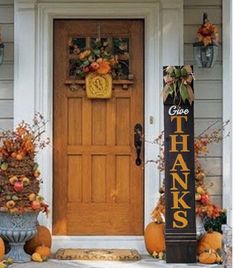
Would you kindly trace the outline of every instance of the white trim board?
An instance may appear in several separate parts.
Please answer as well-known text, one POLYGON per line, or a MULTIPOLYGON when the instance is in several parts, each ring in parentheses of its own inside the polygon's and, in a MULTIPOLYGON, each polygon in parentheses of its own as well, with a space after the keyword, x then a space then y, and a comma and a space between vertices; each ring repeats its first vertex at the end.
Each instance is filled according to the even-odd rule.
MULTIPOLYGON (((231 114, 232 104, 232 51, 232 0, 223 0, 223 33, 223 121, 231 120, 230 127, 232 124, 232 112, 231 114)), ((227 224, 232 227, 232 135, 231 135, 223 140, 223 182, 222 186, 223 194, 223 207, 227 209, 227 224)))
MULTIPOLYGON (((140 18, 145 20, 145 136, 147 140, 153 140, 163 128, 162 118, 163 110, 160 94, 162 83, 162 64, 178 65, 183 63, 183 23, 182 19, 183 1, 179 0, 157 1, 147 1, 143 3, 136 1, 126 1, 122 3, 115 1, 105 3, 96 1, 95 9, 93 5, 94 1, 69 1, 59 2, 51 1, 21 0, 16 0, 15 9, 15 89, 14 121, 15 125, 23 119, 27 121, 31 120, 35 111, 42 113, 48 121, 46 133, 49 137, 53 138, 53 116, 52 99, 53 85, 52 81, 53 75, 53 19, 59 18, 140 18), (150 123, 150 115, 154 120, 150 123), (20 29, 24 29, 25 36, 20 29), (169 36, 173 37, 169 43, 169 36), (174 47, 169 45, 175 43, 174 47), (22 106, 26 101, 27 105, 22 106)), ((137 248, 141 253, 145 252, 143 238, 142 236, 77 236, 73 237, 67 236, 53 236, 53 244, 55 249, 62 246, 101 247, 117 247, 137 248)), ((148 164, 145 169, 145 209, 144 220, 145 226, 151 219, 151 212, 158 198, 159 176, 155 166, 148 164)), ((52 164, 52 148, 48 147, 38 156, 38 160, 44 181, 41 192, 52 208, 53 183, 52 164)), ((147 143, 145 147, 145 159, 155 159, 158 152, 156 147, 147 143)), ((48 218, 41 217, 41 222, 50 228, 52 227, 52 212, 48 218)))

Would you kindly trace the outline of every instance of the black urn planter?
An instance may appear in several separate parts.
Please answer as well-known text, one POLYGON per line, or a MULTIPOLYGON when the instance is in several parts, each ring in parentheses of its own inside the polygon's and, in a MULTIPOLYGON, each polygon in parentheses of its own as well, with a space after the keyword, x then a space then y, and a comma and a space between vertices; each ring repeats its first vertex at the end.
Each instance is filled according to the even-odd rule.
POLYGON ((218 55, 218 46, 214 44, 212 44, 205 46, 201 43, 199 42, 193 44, 194 58, 198 67, 203 68, 209 68, 213 67, 217 59, 218 55))

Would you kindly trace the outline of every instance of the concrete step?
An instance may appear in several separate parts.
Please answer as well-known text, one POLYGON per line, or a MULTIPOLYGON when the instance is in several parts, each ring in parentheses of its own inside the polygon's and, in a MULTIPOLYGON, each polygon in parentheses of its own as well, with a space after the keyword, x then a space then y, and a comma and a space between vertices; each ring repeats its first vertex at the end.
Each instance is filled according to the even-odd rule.
MULTIPOLYGON (((21 264, 14 264, 9 268, 71 268, 75 267, 80 268, 169 268, 197 268, 199 267, 204 268, 208 268, 208 265, 196 264, 166 264, 166 262, 161 260, 154 259, 149 256, 142 256, 142 260, 133 262, 105 261, 87 261, 83 260, 75 261, 65 261, 50 259, 49 261, 41 263, 37 263, 33 262, 21 264)), ((209 267, 214 268, 221 268, 224 266, 215 264, 216 265, 209 265, 209 267)))

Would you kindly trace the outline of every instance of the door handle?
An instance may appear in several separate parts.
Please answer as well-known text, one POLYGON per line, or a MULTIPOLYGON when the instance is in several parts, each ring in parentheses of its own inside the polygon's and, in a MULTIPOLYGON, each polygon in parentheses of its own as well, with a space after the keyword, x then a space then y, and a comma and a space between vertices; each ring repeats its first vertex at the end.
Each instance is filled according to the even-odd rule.
POLYGON ((143 128, 141 124, 137 123, 134 128, 134 144, 136 151, 136 160, 135 162, 137 166, 140 166, 142 162, 141 158, 140 157, 142 145, 142 138, 143 132, 143 128))

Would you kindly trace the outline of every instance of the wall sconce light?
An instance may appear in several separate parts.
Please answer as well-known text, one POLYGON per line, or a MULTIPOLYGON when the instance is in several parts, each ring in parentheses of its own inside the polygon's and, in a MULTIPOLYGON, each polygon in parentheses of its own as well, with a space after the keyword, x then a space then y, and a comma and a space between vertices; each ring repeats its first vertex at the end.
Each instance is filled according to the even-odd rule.
POLYGON ((4 44, 2 43, 0 43, 0 66, 3 62, 4 56, 4 44))
POLYGON ((0 66, 3 62, 4 54, 4 46, 5 46, 3 42, 2 43, 1 31, 1 27, 0 29, 0 66))
POLYGON ((214 65, 218 56, 218 46, 214 45, 203 46, 195 44, 193 45, 194 57, 194 58, 198 67, 203 68, 212 68, 214 65))
POLYGON ((194 43, 193 46, 194 58, 198 67, 205 68, 209 68, 213 67, 217 59, 218 55, 218 45, 219 41, 218 30, 216 26, 209 22, 208 17, 208 16, 205 12, 203 15, 203 23, 199 29, 198 28, 197 36, 198 42, 194 43))

